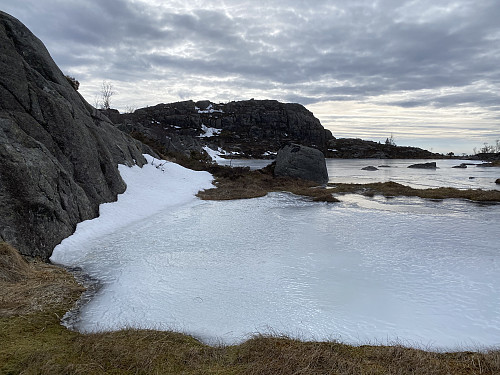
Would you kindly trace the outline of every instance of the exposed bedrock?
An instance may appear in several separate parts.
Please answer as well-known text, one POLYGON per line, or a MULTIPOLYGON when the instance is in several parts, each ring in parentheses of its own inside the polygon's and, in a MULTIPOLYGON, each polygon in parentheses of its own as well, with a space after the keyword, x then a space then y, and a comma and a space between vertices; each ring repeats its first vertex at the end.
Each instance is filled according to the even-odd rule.
POLYGON ((63 239, 74 232, 77 223, 97 216, 99 204, 116 200, 118 194, 123 192, 126 186, 117 169, 118 163, 142 165, 146 162, 142 155, 146 150, 144 145, 120 131, 105 116, 88 104, 55 64, 42 42, 31 33, 22 23, 4 12, 0 12, 0 109, 0 239, 13 245, 23 254, 48 260, 54 247, 63 239))

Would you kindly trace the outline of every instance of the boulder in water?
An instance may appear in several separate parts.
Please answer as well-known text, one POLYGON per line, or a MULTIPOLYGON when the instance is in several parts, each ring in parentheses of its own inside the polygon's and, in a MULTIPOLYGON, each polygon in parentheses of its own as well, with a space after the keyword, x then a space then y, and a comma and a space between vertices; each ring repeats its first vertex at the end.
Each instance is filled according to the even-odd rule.
POLYGON ((429 162, 427 163, 421 163, 415 164, 408 166, 408 168, 425 169, 436 169, 437 167, 436 162, 429 162))

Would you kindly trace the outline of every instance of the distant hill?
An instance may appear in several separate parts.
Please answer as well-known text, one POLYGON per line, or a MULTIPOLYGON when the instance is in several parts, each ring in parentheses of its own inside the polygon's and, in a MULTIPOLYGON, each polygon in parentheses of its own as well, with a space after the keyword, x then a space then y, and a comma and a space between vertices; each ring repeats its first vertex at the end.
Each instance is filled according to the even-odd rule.
POLYGON ((214 149, 220 147, 242 157, 261 158, 269 157, 271 153, 275 153, 286 143, 298 143, 316 148, 326 153, 328 149, 328 142, 334 138, 329 130, 324 129, 320 122, 313 114, 300 104, 283 103, 273 100, 249 100, 219 104, 208 101, 187 101, 168 104, 162 104, 137 110, 131 114, 121 114, 111 111, 105 113, 123 130, 130 132, 137 131, 162 143, 167 149, 186 152, 201 151, 202 147, 207 145, 214 149))
POLYGON ((108 110, 104 113, 123 130, 130 133, 137 132, 161 144, 167 151, 182 152, 188 154, 193 151, 202 152, 204 145, 216 150, 220 148, 230 153, 232 158, 272 158, 284 144, 297 143, 318 149, 324 153, 326 157, 339 158, 434 158, 443 156, 415 147, 402 147, 391 144, 384 144, 358 139, 336 139, 329 130, 325 129, 313 114, 300 104, 284 103, 273 100, 247 100, 218 104, 207 101, 185 101, 138 109, 134 113, 120 114, 115 110, 108 110))
POLYGON ((335 158, 369 158, 392 159, 417 159, 440 158, 445 157, 441 154, 437 154, 420 148, 415 147, 397 146, 392 144, 380 143, 358 139, 350 138, 343 138, 329 141, 329 149, 327 153, 328 157, 335 158))

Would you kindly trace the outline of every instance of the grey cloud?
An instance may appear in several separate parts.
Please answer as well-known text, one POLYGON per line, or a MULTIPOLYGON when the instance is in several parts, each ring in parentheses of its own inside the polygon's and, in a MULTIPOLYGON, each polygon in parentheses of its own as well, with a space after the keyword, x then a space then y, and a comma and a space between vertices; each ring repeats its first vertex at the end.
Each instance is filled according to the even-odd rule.
MULTIPOLYGON (((436 90, 435 96, 388 103, 405 107, 422 105, 449 106, 464 103, 474 103, 481 106, 493 106, 498 97, 493 94, 460 95, 444 96, 436 92, 442 87, 474 87, 477 81, 500 82, 500 26, 500 3, 493 0, 474 2, 468 0, 435 2, 430 0, 408 2, 392 0, 368 1, 269 1, 263 2, 227 1, 222 3, 206 1, 173 9, 124 0, 90 0, 86 1, 26 0, 23 7, 6 0, 0 0, 0 6, 19 13, 30 28, 37 31, 64 70, 86 66, 90 76, 128 81, 162 79, 167 75, 176 86, 194 76, 233 77, 223 89, 239 91, 241 86, 263 90, 274 86, 284 97, 307 103, 325 100, 361 99, 401 91, 436 90)), ((189 89, 179 88, 183 95, 189 95, 189 89)))

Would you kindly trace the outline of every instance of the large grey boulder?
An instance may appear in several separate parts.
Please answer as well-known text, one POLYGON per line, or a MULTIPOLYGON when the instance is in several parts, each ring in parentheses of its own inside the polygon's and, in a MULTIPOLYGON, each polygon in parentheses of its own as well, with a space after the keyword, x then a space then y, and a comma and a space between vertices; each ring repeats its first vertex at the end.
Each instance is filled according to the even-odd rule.
POLYGON ((326 184, 328 181, 328 175, 325 158, 322 152, 316 149, 296 144, 291 144, 285 146, 278 151, 274 173, 276 177, 293 177, 316 182, 320 184, 326 184))
POLYGON ((0 239, 14 245, 22 254, 49 259, 53 249, 60 241, 74 232, 77 223, 97 216, 99 204, 113 200, 127 188, 117 169, 117 163, 142 165, 146 162, 142 155, 145 150, 144 146, 119 130, 104 116, 84 100, 55 64, 42 42, 17 20, 4 12, 0 12, 0 225, 0 239))

